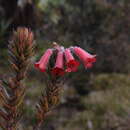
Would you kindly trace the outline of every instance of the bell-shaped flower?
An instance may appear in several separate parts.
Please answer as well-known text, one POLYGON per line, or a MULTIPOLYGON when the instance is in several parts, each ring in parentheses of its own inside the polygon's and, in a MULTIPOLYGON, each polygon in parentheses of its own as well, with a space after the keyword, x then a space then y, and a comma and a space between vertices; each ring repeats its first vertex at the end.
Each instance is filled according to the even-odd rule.
POLYGON ((74 47, 73 49, 75 54, 80 58, 83 63, 86 69, 87 68, 91 68, 92 67, 94 62, 96 62, 96 55, 92 55, 79 47, 74 47))
POLYGON ((49 62, 49 60, 53 52, 52 49, 48 49, 41 58, 39 62, 35 63, 35 67, 38 68, 43 72, 45 72, 47 68, 47 66, 49 62))
POLYGON ((65 72, 64 69, 63 54, 63 51, 58 51, 55 65, 53 69, 52 70, 52 74, 56 76, 60 76, 64 75, 65 72))
POLYGON ((79 64, 79 62, 78 61, 74 59, 73 55, 71 53, 70 49, 65 49, 65 53, 64 51, 66 61, 66 65, 67 69, 66 67, 66 72, 76 72, 78 68, 79 64))

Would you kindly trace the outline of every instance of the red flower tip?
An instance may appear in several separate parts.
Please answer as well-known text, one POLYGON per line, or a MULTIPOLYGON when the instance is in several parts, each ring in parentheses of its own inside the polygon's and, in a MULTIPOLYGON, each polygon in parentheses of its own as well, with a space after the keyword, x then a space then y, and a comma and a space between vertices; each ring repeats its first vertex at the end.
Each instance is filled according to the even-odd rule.
POLYGON ((42 72, 45 72, 47 70, 43 68, 40 68, 41 73, 42 72))
POLYGON ((73 55, 71 53, 70 49, 66 49, 64 53, 65 53, 66 63, 67 61, 66 65, 67 67, 66 72, 76 72, 78 68, 79 64, 80 65, 78 61, 74 59, 73 55))
POLYGON ((52 70, 52 74, 56 76, 63 76, 65 72, 64 71, 63 55, 63 52, 61 51, 59 51, 57 55, 55 66, 52 70))
POLYGON ((48 49, 44 54, 40 60, 40 61, 34 64, 35 67, 40 69, 42 71, 40 72, 45 72, 47 67, 47 65, 52 54, 53 53, 52 49, 48 49))
POLYGON ((75 60, 71 60, 66 64, 67 66, 66 72, 76 72, 78 68, 78 66, 81 64, 77 61, 75 60))
POLYGON ((64 69, 56 67, 52 69, 52 74, 56 76, 63 76, 65 73, 64 69))
POLYGON ((92 63, 96 62, 96 55, 92 55, 79 47, 75 47, 73 48, 76 55, 80 58, 83 63, 85 67, 86 68, 90 68, 94 65, 92 63))
POLYGON ((92 63, 96 62, 96 55, 93 55, 93 57, 85 59, 87 60, 87 62, 92 63))
POLYGON ((39 63, 35 63, 34 66, 37 68, 39 68, 39 63))
POLYGON ((86 70, 88 67, 88 69, 92 68, 93 64, 91 63, 87 63, 85 66, 86 70))

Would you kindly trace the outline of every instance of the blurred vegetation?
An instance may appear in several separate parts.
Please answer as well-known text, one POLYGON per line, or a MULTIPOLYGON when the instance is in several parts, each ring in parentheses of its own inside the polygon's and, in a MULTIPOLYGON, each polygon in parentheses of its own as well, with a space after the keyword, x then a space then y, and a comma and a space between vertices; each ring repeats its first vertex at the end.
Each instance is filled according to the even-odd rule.
MULTIPOLYGON (((123 74, 111 73, 113 74, 108 74, 100 73, 102 74, 97 74, 93 77, 92 82, 93 80, 92 87, 92 91, 87 95, 83 96, 79 96, 74 87, 72 86, 65 85, 61 101, 61 103, 57 109, 51 113, 52 115, 47 120, 43 127, 46 130, 50 129, 63 130, 71 129, 74 130, 84 130, 88 129, 101 130, 112 130, 110 129, 119 130, 129 130, 130 126, 129 125, 129 115, 130 111, 129 109, 130 105, 129 101, 130 97, 130 87, 129 75, 123 74)), ((35 119, 33 114, 34 108, 29 106, 34 106, 34 102, 36 101, 36 97, 41 94, 40 86, 42 89, 43 85, 38 82, 37 80, 32 82, 27 85, 32 87, 28 89, 27 97, 26 95, 26 101, 25 118, 31 120, 31 122, 26 121, 27 125, 27 126, 32 123, 35 119)), ((82 86, 80 87, 84 87, 86 86, 82 86)), ((24 118, 23 121, 24 123, 24 118)))
MULTIPOLYGON (((129 124, 130 120, 129 117, 130 113, 129 109, 130 105, 129 101, 130 97, 130 83, 129 79, 130 69, 130 28, 130 0, 53 0, 24 0, 20 2, 21 0, 1 0, 0 3, 0 65, 0 76, 8 72, 7 51, 8 40, 10 40, 11 32, 19 26, 25 26, 31 28, 34 32, 37 45, 36 50, 36 54, 32 61, 35 62, 43 53, 46 48, 51 47, 51 42, 54 41, 58 42, 66 47, 73 45, 78 45, 92 53, 97 53, 97 62, 91 70, 84 70, 83 66, 80 67, 78 72, 70 74, 67 78, 67 82, 64 87, 64 92, 62 93, 61 104, 48 119, 43 127, 46 130, 129 130, 130 128, 129 124)), ((23 124, 27 124, 28 127, 23 129, 31 130, 31 125, 35 120, 33 112, 34 110, 34 105, 41 92, 41 89, 44 89, 44 79, 42 73, 36 71, 32 65, 26 83, 29 88, 27 93, 26 100, 25 114, 21 122, 21 129, 25 126, 23 124), (25 120, 31 119, 31 121, 23 121, 25 120)))

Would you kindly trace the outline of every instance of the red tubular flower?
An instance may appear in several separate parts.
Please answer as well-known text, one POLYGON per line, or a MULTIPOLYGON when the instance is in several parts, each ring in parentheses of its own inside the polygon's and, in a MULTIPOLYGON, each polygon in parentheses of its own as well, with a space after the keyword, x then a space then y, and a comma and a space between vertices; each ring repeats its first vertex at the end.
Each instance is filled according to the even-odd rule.
POLYGON ((52 70, 52 74, 56 76, 60 76, 64 75, 65 71, 64 73, 64 69, 63 56, 63 52, 61 51, 59 51, 57 55, 55 66, 52 70))
POLYGON ((76 72, 79 65, 79 62, 78 61, 74 59, 73 55, 71 53, 70 49, 66 49, 64 53, 65 53, 66 63, 67 61, 66 65, 67 67, 66 72, 76 72))
POLYGON ((35 67, 38 68, 43 72, 45 72, 47 67, 47 65, 51 56, 53 52, 52 49, 48 49, 44 54, 40 60, 39 62, 35 63, 35 67))
POLYGON ((96 55, 92 55, 87 52, 79 47, 75 47, 73 48, 75 53, 81 60, 82 61, 83 61, 85 68, 91 68, 92 67, 94 62, 96 62, 96 57, 95 59, 96 55))

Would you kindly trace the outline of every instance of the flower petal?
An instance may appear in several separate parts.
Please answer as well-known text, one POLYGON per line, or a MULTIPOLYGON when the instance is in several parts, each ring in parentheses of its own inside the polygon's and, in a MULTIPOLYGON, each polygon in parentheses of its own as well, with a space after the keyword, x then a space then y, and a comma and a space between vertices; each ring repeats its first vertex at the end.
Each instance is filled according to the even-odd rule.
POLYGON ((65 53, 66 63, 67 61, 66 65, 67 67, 66 72, 76 72, 78 68, 79 64, 79 62, 78 61, 74 59, 73 55, 71 53, 70 49, 66 49, 64 53, 65 53))
POLYGON ((43 72, 45 72, 47 67, 47 65, 51 56, 53 52, 52 49, 48 49, 44 54, 40 60, 39 62, 35 63, 35 67, 38 68, 43 72))
POLYGON ((52 74, 56 76, 60 76, 64 75, 65 71, 64 73, 64 69, 63 56, 63 52, 61 51, 59 51, 57 55, 55 66, 52 70, 52 74))
POLYGON ((92 63, 96 62, 96 55, 92 55, 79 47, 75 47, 73 48, 76 55, 80 58, 83 63, 85 67, 86 68, 91 68, 92 67, 92 63))

